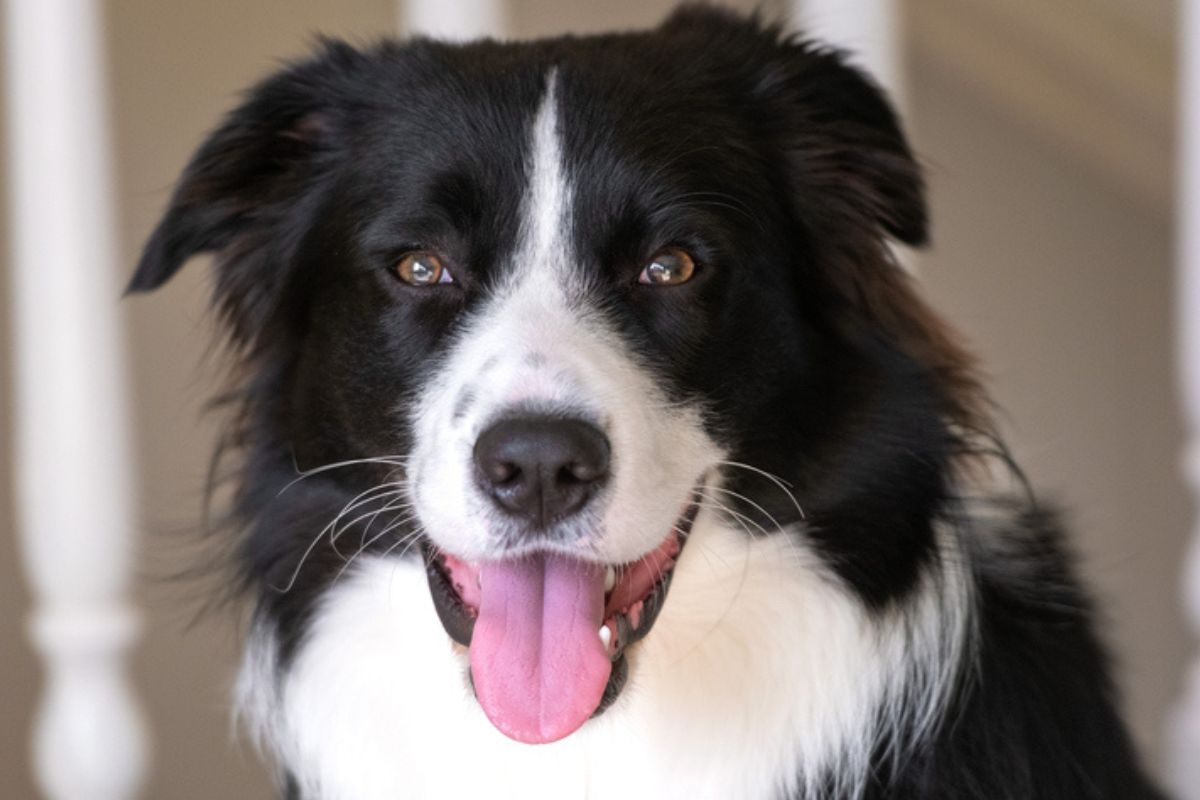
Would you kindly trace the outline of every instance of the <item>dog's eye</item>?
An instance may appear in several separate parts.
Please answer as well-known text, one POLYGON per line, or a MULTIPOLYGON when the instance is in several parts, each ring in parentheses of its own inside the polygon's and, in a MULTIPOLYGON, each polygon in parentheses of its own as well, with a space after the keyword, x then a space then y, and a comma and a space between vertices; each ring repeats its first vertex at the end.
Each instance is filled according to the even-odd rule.
POLYGON ((680 248, 672 247, 663 249, 656 254, 645 267, 638 278, 639 283, 654 286, 672 286, 684 283, 691 279, 695 271, 695 263, 690 254, 680 248))
POLYGON ((398 262, 395 268, 395 272, 399 278, 409 285, 420 287, 453 283, 454 279, 439 257, 428 251, 416 251, 407 254, 398 262))

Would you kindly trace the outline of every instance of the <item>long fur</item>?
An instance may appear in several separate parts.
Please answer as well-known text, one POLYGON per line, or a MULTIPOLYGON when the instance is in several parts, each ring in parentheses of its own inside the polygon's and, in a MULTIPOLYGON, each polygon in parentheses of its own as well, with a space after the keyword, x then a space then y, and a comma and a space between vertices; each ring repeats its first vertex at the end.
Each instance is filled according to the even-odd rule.
POLYGON ((684 7, 652 32, 510 44, 385 43, 361 51, 336 41, 257 86, 193 156, 129 286, 133 292, 157 288, 197 252, 215 253, 215 299, 238 357, 226 454, 236 463, 226 528, 235 546, 228 583, 254 605, 237 706, 278 773, 283 796, 313 800, 409 797, 952 798, 1155 798, 1121 724, 1107 666, 1057 521, 1023 490, 999 491, 990 471, 1020 477, 992 432, 970 360, 892 260, 889 240, 920 246, 929 237, 922 179, 894 113, 877 87, 836 52, 766 24, 707 7, 684 7), (503 558, 520 532, 480 494, 470 471, 471 447, 489 423, 514 412, 577 416, 605 432, 613 451, 613 477, 580 514, 554 530, 590 559, 618 565, 655 549, 693 488, 700 507, 654 628, 628 651, 628 678, 609 708, 559 743, 531 746, 505 739, 487 720, 473 694, 465 653, 438 620, 421 553, 439 551, 467 559, 503 558), (700 265, 692 281, 665 289, 640 285, 640 267, 662 246, 686 248, 700 265), (417 289, 394 278, 395 261, 413 248, 439 251, 454 283, 417 289))

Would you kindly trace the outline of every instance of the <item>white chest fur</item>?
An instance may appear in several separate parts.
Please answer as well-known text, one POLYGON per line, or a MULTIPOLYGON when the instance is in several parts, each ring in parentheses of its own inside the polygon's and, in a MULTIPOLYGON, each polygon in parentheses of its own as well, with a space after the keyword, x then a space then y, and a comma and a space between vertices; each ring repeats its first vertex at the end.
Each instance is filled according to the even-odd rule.
MULTIPOLYGON (((913 667, 923 650, 946 651, 933 640, 923 646, 921 628, 935 636, 947 626, 923 613, 929 625, 877 622, 789 536, 756 537, 725 528, 703 513, 679 563, 665 606, 651 634, 630 653, 630 680, 614 706, 563 741, 534 747, 507 740, 486 720, 467 686, 465 654, 451 643, 436 617, 421 566, 411 561, 365 560, 326 595, 308 638, 279 686, 270 678, 272 642, 262 635, 252 639, 240 685, 242 710, 272 753, 296 775, 308 798, 327 800, 470 797, 505 798, 716 798, 806 795, 805 776, 843 775, 847 797, 855 795, 882 706, 899 697, 936 704, 935 697, 912 698, 913 667)), ((935 692, 937 679, 918 682, 935 692)))

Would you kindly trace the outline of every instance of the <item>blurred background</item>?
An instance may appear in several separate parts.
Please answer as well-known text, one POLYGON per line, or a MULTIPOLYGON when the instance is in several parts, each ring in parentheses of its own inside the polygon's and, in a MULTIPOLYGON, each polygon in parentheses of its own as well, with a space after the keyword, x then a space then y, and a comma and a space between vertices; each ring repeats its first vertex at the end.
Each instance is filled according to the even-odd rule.
MULTIPOLYGON (((1177 9, 1173 0, 900 0, 892 5, 895 75, 915 149, 927 166, 934 224, 933 247, 913 261, 926 294, 963 334, 981 359, 1010 443, 1041 494, 1066 508, 1087 579, 1100 599, 1107 638, 1118 657, 1120 684, 1136 737, 1153 769, 1164 769, 1168 712, 1179 699, 1191 643, 1184 620, 1181 581, 1191 522, 1191 504, 1179 464, 1186 440, 1175 365, 1174 156, 1177 9)), ((120 303, 136 459, 134 512, 139 533, 135 598, 146 619, 132 657, 133 680, 151 729, 153 754, 145 796, 167 800, 271 797, 252 751, 234 740, 227 703, 240 631, 226 611, 195 619, 197 592, 164 578, 196 557, 189 536, 200 516, 200 495, 218 421, 202 412, 220 374, 211 361, 206 265, 197 262, 158 294, 120 303)), ((405 16, 392 0, 113 0, 100 4, 115 168, 117 283, 129 272, 186 158, 245 86, 308 48, 318 32, 365 43, 403 28, 405 16)), ((43 680, 25 628, 33 600, 18 555, 13 504, 11 325, 0 330, 0 629, 0 795, 19 800, 36 797, 29 757, 30 728, 43 680)), ((500 25, 513 37, 653 25, 674 5, 666 0, 508 0, 500 25)), ((8 268, 0 273, 0 314, 9 319, 12 280, 8 268)), ((765 11, 784 18, 792 4, 768 1, 765 11)), ((728 2, 749 10, 760 3, 728 2)))

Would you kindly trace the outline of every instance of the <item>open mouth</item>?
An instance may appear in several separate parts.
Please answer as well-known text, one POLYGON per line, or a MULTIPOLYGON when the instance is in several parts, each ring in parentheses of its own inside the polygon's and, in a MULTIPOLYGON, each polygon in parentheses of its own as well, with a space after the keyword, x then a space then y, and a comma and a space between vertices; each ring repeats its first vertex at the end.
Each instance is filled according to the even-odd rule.
POLYGON ((548 552, 489 562, 469 563, 442 551, 427 541, 422 544, 434 606, 451 639, 470 649, 471 683, 487 718, 506 736, 525 743, 548 743, 567 736, 610 705, 622 688, 627 674, 626 649, 649 633, 664 603, 676 561, 685 544, 700 505, 695 496, 684 508, 673 528, 655 549, 628 564, 608 565, 548 552))

